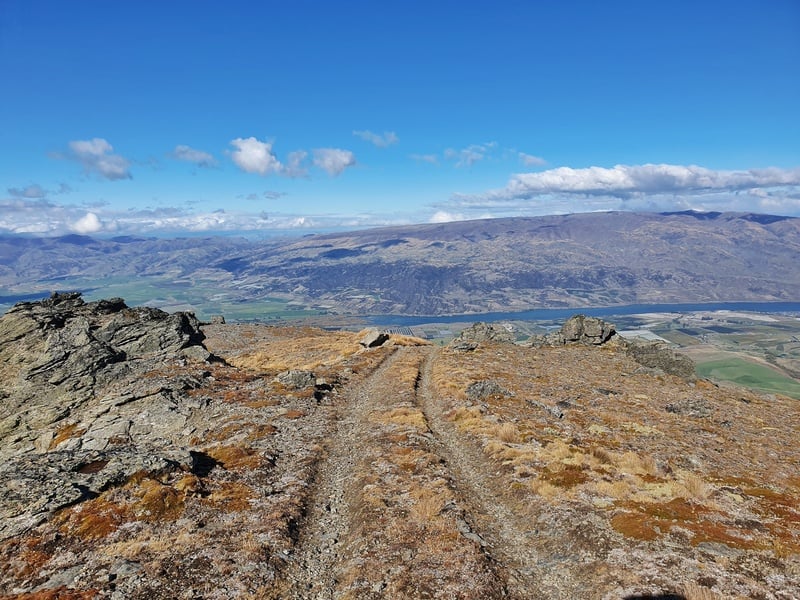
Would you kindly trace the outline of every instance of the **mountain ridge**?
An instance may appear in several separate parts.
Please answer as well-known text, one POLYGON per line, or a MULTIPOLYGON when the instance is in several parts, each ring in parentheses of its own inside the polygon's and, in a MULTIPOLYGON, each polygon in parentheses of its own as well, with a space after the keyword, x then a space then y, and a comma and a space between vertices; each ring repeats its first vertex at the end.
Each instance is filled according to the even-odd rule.
POLYGON ((184 298, 197 301, 201 310, 216 297, 225 297, 230 304, 280 299, 298 306, 347 315, 381 314, 428 315, 513 311, 546 308, 727 301, 783 301, 800 299, 800 272, 795 263, 800 251, 800 218, 748 213, 639 213, 621 211, 397 226, 256 242, 233 238, 207 238, 96 240, 91 238, 32 240, 20 244, 0 236, 0 286, 11 292, 30 293, 32 287, 48 291, 56 282, 61 290, 71 283, 100 288, 110 280, 127 278, 187 288, 184 298))

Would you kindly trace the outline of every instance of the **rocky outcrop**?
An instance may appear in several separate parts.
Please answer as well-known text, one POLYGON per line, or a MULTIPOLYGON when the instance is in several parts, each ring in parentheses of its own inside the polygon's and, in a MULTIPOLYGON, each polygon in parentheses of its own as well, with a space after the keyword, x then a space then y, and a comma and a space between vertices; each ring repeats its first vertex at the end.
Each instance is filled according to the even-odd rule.
POLYGON ((534 347, 580 344, 591 346, 598 346, 611 342, 621 348, 645 369, 677 376, 689 380, 695 379, 695 364, 689 357, 676 352, 663 342, 655 342, 635 340, 624 340, 617 335, 614 325, 596 317, 588 317, 580 314, 569 318, 557 332, 530 337, 528 344, 534 347))
POLYGON ((473 401, 480 401, 493 396, 505 397, 513 394, 503 387, 494 381, 490 380, 480 380, 472 383, 467 387, 465 391, 467 398, 473 401))
POLYGON ((689 380, 696 379, 695 363, 687 356, 677 353, 662 342, 627 341, 626 346, 626 352, 643 367, 668 374, 677 376, 689 380))
POLYGON ((454 349, 474 349, 479 343, 488 341, 499 342, 513 343, 515 339, 514 335, 509 331, 501 326, 497 326, 482 322, 477 322, 464 330, 450 343, 454 349))
POLYGON ((202 361, 215 358, 201 345, 204 336, 193 313, 168 313, 149 307, 128 308, 121 298, 86 303, 78 293, 55 294, 39 302, 17 304, 0 319, 0 486, 8 491, 0 496, 0 540, 40 521, 50 511, 74 503, 138 472, 149 472, 191 463, 189 450, 175 445, 183 439, 204 400, 186 393, 203 385, 206 374, 202 361))
POLYGON ((545 335, 533 336, 529 341, 530 345, 539 346, 545 345, 556 346, 570 344, 601 345, 609 341, 616 336, 615 326, 601 319, 578 314, 569 318, 562 326, 559 331, 545 335))

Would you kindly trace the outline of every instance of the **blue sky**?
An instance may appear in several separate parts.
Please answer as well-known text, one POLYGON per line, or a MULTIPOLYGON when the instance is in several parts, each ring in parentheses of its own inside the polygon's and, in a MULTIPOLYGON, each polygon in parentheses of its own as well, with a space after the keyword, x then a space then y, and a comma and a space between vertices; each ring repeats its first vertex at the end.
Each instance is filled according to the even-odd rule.
POLYGON ((0 231, 52 234, 70 232, 106 234, 343 227, 605 210, 743 210, 800 216, 800 4, 795 0, 676 2, 338 2, 79 1, 1 0, 0 11, 0 231))

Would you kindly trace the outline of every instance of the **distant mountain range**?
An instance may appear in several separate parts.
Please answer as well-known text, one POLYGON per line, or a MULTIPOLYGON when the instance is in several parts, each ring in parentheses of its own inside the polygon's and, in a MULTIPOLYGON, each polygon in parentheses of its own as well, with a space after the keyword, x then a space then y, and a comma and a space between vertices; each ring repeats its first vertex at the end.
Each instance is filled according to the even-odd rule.
POLYGON ((277 297, 300 305, 349 314, 419 314, 433 315, 556 307, 610 306, 623 304, 734 301, 795 301, 800 299, 800 219, 770 215, 687 211, 668 213, 609 212, 539 217, 494 219, 394 227, 257 242, 225 237, 165 239, 122 237, 102 240, 76 235, 54 238, 0 236, 0 297, 9 298, 78 284, 102 287, 109 279, 166 282, 183 286, 190 297, 195 289, 198 305, 216 293, 241 303, 277 297))

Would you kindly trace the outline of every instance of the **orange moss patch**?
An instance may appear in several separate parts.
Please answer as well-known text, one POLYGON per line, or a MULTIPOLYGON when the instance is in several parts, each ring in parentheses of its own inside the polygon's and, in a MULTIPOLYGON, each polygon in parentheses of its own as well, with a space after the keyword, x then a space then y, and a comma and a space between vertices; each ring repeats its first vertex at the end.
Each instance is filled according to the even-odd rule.
POLYGON ((246 485, 238 482, 226 482, 217 484, 213 487, 211 492, 204 501, 210 504, 215 508, 227 512, 237 512, 250 509, 250 500, 253 496, 253 489, 246 485))
POLYGON ((645 541, 652 541, 658 538, 662 532, 656 529, 656 521, 649 516, 636 512, 625 511, 614 515, 611 520, 612 527, 618 532, 627 537, 645 541))
POLYGON ((262 461, 262 457, 252 448, 235 445, 225 445, 221 446, 217 446, 206 449, 205 453, 219 463, 226 469, 254 469, 261 465, 262 461))
POLYGON ((555 472, 547 470, 540 474, 541 479, 555 486, 563 488, 570 488, 586 482, 589 478, 586 472, 578 466, 572 465, 567 465, 562 469, 555 472))
POLYGON ((78 423, 71 423, 60 428, 56 433, 49 445, 49 450, 55 449, 58 445, 67 440, 82 435, 87 430, 83 429, 78 429, 78 423))
POLYGON ((24 579, 39 573, 42 566, 50 560, 51 554, 44 550, 44 540, 36 536, 24 538, 13 538, 0 545, 0 562, 3 566, 0 570, 10 573, 17 579, 24 579))
POLYGON ((704 542, 721 543, 733 548, 744 550, 752 550, 766 547, 766 540, 759 540, 741 531, 734 525, 721 522, 711 510, 681 498, 677 498, 665 503, 639 503, 627 502, 622 504, 625 510, 612 517, 611 522, 613 528, 627 537, 649 541, 669 532, 672 527, 678 526, 692 533, 691 545, 695 546, 704 542))
POLYGON ((69 508, 59 513, 55 520, 60 530, 63 534, 80 538, 88 541, 101 539, 113 532, 123 523, 134 520, 130 507, 119 503, 109 501, 104 494, 99 497, 85 502, 77 506, 69 508))

